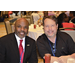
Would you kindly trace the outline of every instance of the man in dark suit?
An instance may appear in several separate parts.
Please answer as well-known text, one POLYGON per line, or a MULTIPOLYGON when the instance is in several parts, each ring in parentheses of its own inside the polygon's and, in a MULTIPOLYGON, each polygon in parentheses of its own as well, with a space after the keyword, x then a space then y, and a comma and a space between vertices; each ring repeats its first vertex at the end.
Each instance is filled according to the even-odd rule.
POLYGON ((37 63, 38 62, 37 57, 36 48, 35 41, 29 37, 27 36, 29 25, 28 21, 26 19, 22 18, 18 19, 15 23, 15 27, 14 25, 15 31, 15 32, 5 36, 1 38, 0 39, 0 62, 11 63, 17 63, 21 62, 25 63, 29 62, 30 63, 37 63), (20 48, 22 48, 23 49, 20 55, 20 48), (20 41, 18 40, 22 40, 21 46, 22 45, 21 47, 20 45, 20 41))

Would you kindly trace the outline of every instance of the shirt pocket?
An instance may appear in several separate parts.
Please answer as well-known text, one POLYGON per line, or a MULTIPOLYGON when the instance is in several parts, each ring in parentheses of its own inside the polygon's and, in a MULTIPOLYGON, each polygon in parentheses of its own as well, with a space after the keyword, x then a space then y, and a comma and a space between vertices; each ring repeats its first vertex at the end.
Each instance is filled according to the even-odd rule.
POLYGON ((66 46, 67 45, 63 45, 62 47, 61 45, 61 51, 62 55, 67 55, 68 54, 68 50, 66 46))

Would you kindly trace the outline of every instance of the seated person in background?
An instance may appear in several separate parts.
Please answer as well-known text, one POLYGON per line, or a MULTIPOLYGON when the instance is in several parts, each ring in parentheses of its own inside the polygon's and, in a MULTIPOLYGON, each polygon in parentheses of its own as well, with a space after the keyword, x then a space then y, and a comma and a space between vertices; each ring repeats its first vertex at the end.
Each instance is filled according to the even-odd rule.
POLYGON ((72 56, 75 57, 75 44, 73 40, 68 34, 63 32, 57 31, 58 29, 58 25, 57 20, 55 16, 48 16, 43 19, 44 34, 38 37, 37 41, 37 45, 40 56, 44 59, 46 58, 43 56, 47 53, 50 53, 51 55, 51 62, 57 61, 60 62, 66 63, 67 62, 67 58, 72 57, 72 56))
POLYGON ((3 62, 8 63, 20 63, 18 62, 23 63, 28 63, 26 62, 33 63, 37 63, 38 62, 37 57, 36 48, 35 41, 29 37, 27 36, 29 25, 28 21, 26 19, 22 18, 18 19, 17 20, 15 23, 15 33, 12 33, 5 36, 1 38, 0 39, 0 62, 3 63, 3 62))
POLYGON ((69 23, 74 23, 75 25, 75 11, 70 11, 70 15, 71 19, 70 19, 69 23))
POLYGON ((58 22, 58 31, 59 29, 59 28, 63 28, 62 24, 65 17, 66 17, 65 13, 61 13, 57 18, 58 22))
MULTIPOLYGON (((57 20, 58 18, 58 28, 62 28, 60 27, 67 28, 74 28, 74 24, 72 23, 68 23, 69 19, 69 18, 65 13, 61 13, 58 17, 57 20)), ((67 30, 74 30, 72 29, 64 29, 67 30)))

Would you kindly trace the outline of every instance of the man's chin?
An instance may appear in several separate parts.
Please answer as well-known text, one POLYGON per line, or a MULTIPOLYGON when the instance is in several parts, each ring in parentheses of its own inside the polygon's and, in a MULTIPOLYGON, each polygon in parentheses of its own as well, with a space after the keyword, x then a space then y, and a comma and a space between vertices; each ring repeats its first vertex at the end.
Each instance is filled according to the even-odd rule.
POLYGON ((21 39, 25 37, 24 35, 24 37, 20 37, 21 39))
POLYGON ((47 37, 51 38, 55 35, 47 35, 47 37))
POLYGON ((21 34, 16 34, 18 37, 22 39, 23 38, 27 35, 26 34, 20 35, 21 34))

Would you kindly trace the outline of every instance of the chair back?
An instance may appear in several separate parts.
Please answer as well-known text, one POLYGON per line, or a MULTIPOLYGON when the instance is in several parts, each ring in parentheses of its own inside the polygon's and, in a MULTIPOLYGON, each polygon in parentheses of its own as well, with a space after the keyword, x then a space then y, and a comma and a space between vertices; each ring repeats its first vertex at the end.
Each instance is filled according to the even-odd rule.
POLYGON ((71 36, 75 43, 75 30, 70 31, 72 30, 62 30, 60 31, 65 32, 71 36))
POLYGON ((4 24, 5 22, 5 26, 7 34, 13 33, 12 32, 11 26, 9 21, 5 21, 4 24))
POLYGON ((24 18, 30 23, 28 24, 32 24, 32 17, 30 16, 22 16, 22 18, 24 18))
MULTIPOLYGON (((63 23, 62 22, 63 28, 74 28, 74 24, 72 23, 63 23)), ((72 29, 64 29, 67 30, 74 30, 72 29)))

